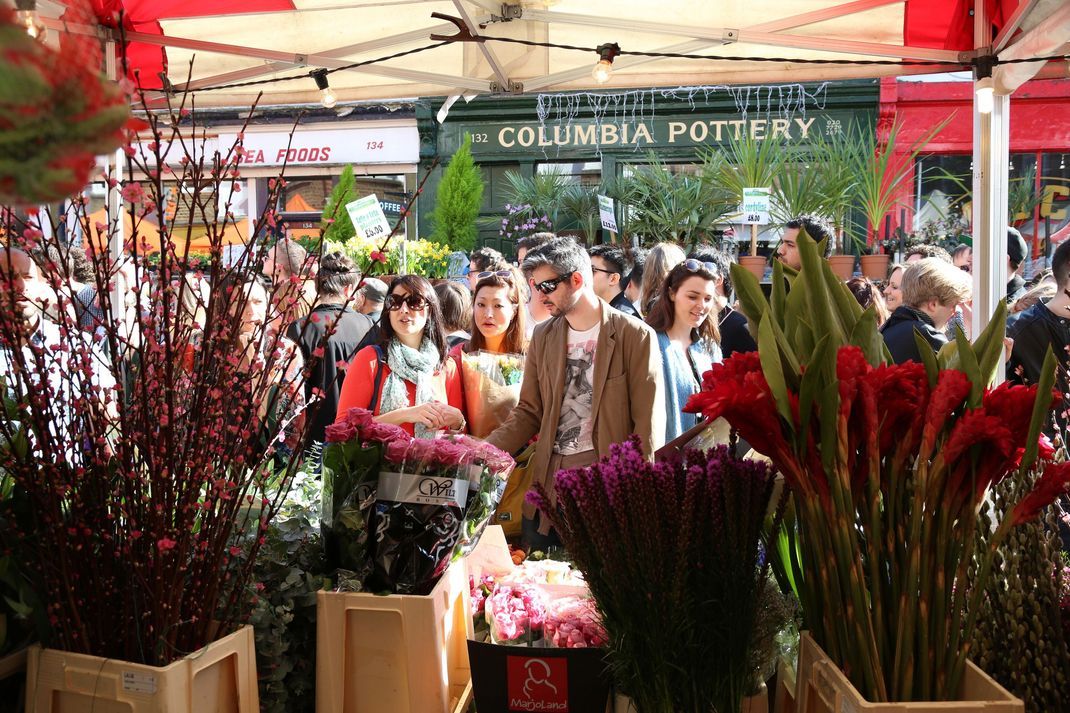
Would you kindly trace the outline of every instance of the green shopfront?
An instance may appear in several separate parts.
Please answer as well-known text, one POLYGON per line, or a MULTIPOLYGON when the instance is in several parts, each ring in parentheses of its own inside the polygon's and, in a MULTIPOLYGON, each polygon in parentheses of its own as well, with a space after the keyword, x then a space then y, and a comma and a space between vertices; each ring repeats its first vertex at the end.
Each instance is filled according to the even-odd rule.
MULTIPOLYGON (((716 146, 739 136, 783 141, 804 151, 808 141, 817 134, 835 134, 853 123, 865 127, 876 127, 879 85, 874 79, 813 85, 786 85, 751 87, 715 87, 626 91, 619 93, 583 93, 509 97, 478 97, 470 102, 456 101, 441 124, 435 118, 441 107, 441 100, 424 100, 417 105, 417 124, 421 141, 421 163, 425 168, 436 155, 441 163, 428 181, 420 202, 420 235, 430 235, 435 193, 443 169, 468 133, 472 136, 472 156, 483 171, 485 186, 480 225, 480 243, 513 255, 513 244, 502 244, 495 223, 505 212, 508 171, 530 176, 540 172, 557 172, 582 185, 596 186, 605 178, 621 176, 654 156, 673 170, 689 171, 699 160, 699 147, 716 146)), ((572 226, 557 225, 559 231, 572 226)))

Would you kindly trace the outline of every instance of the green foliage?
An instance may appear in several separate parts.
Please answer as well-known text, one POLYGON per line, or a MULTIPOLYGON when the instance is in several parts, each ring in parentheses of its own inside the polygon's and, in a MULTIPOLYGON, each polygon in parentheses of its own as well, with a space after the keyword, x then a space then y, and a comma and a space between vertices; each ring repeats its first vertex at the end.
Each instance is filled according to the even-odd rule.
POLYGON ((280 510, 279 516, 269 526, 254 566, 254 586, 250 590, 253 606, 250 622, 254 627, 262 713, 311 713, 315 710, 316 592, 330 586, 326 573, 322 541, 317 527, 319 495, 318 478, 304 471, 298 475, 280 510))
POLYGON ((482 175, 471 156, 471 135, 466 135, 463 145, 454 155, 445 170, 437 191, 436 206, 432 215, 433 230, 431 240, 448 246, 454 250, 470 251, 475 247, 477 236, 476 222, 482 201, 484 186, 482 175))
POLYGON ((508 203, 531 206, 532 215, 546 215, 554 226, 558 225, 559 212, 564 198, 573 185, 567 176, 558 172, 537 173, 529 178, 511 170, 505 174, 506 185, 504 195, 508 203))
POLYGON ((637 169, 633 177, 635 193, 631 207, 635 210, 630 229, 653 241, 670 241, 686 245, 694 245, 700 242, 713 242, 711 235, 715 224, 736 211, 739 202, 731 192, 704 171, 696 175, 685 172, 673 173, 654 154, 650 152, 647 164, 637 169))
POLYGON ((326 203, 321 220, 321 240, 335 242, 346 242, 356 234, 355 228, 346 211, 346 205, 359 197, 357 193, 354 172, 352 165, 346 165, 340 175, 338 184, 333 189, 326 203))

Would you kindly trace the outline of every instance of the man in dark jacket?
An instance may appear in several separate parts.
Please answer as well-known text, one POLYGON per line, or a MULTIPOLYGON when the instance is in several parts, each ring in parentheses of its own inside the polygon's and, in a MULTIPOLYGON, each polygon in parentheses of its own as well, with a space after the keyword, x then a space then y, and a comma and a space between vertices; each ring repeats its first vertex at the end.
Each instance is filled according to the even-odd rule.
POLYGON ((902 280, 903 304, 897 308, 881 329, 884 340, 895 363, 901 363, 910 360, 922 362, 915 338, 915 332, 919 333, 936 353, 948 340, 944 332, 948 322, 960 304, 970 299, 972 291, 972 283, 968 274, 939 258, 926 258, 907 265, 902 280))
POLYGON ((612 307, 625 314, 641 319, 633 304, 625 295, 622 282, 624 276, 628 270, 627 260, 623 250, 619 246, 611 244, 602 244, 591 247, 588 251, 592 262, 593 280, 595 293, 612 307))
POLYGON ((1020 232, 1013 227, 1009 227, 1007 239, 1008 279, 1006 297, 1007 304, 1012 305, 1026 292, 1025 281, 1017 272, 1024 262, 1028 254, 1028 247, 1020 232))
POLYGON ((312 406, 314 417, 310 432, 312 441, 323 442, 326 426, 334 423, 344 374, 337 364, 349 362, 357 351, 357 347, 374 324, 371 318, 352 309, 349 304, 352 300, 359 280, 357 268, 350 258, 336 252, 323 256, 316 279, 318 297, 317 304, 308 316, 290 325, 286 335, 299 345, 306 363, 311 371, 305 385, 307 397, 311 405, 314 392, 322 392, 322 397, 312 406))
POLYGON ((1070 360, 1067 349, 1070 344, 1070 296, 1066 293, 1070 287, 1070 240, 1066 240, 1057 247, 1052 257, 1052 270, 1057 286, 1055 297, 1046 303, 1039 302, 1019 314, 1008 329, 1008 336, 1013 339, 1013 348, 1008 367, 1008 379, 1020 383, 1038 383, 1047 347, 1051 347, 1063 378, 1058 383, 1065 387, 1065 371, 1070 360))

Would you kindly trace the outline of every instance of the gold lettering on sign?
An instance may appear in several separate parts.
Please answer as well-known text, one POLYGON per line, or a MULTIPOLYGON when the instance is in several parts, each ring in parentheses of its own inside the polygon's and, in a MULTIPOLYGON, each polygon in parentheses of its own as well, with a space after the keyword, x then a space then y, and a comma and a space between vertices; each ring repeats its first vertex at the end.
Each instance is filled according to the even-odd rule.
POLYGON ((531 127, 522 127, 517 132, 517 141, 521 146, 528 147, 532 146, 535 140, 535 130, 531 127))
POLYGON ((683 122, 674 122, 668 122, 668 143, 675 143, 677 136, 686 131, 686 124, 683 122))
POLYGON ((569 126, 564 127, 558 126, 554 126, 554 143, 561 145, 567 145, 570 141, 570 137, 571 131, 569 126), (563 139, 561 133, 563 127, 564 131, 563 139))
POLYGON ((767 122, 766 120, 754 120, 750 122, 750 139, 765 139, 765 130, 767 122))
MULTIPOLYGON (((632 138, 632 144, 638 144, 641 137, 648 143, 653 143, 653 139, 649 130, 645 123, 640 123, 636 128, 635 132, 632 138)), ((670 138, 670 142, 672 142, 672 138, 670 138)))
POLYGON ((509 148, 515 146, 515 141, 511 138, 507 140, 506 137, 507 133, 511 136, 515 135, 515 127, 504 127, 499 131, 498 140, 499 145, 504 148, 509 148))
POLYGON ((725 120, 712 120, 708 123, 715 129, 715 140, 718 142, 722 141, 722 130, 728 122, 725 120))
POLYGON ((741 133, 741 128, 746 124, 745 120, 732 120, 727 123, 734 127, 734 138, 739 141, 742 138, 741 133))
POLYGON ((693 122, 690 128, 690 138, 696 143, 705 141, 708 135, 708 128, 704 122, 693 122))
POLYGON ((773 119, 770 137, 775 139, 778 135, 787 139, 791 139, 789 131, 790 121, 786 119, 773 119))
POLYGON ((815 120, 814 118, 807 119, 805 122, 801 119, 794 119, 795 123, 799 126, 802 132, 802 138, 808 138, 809 129, 815 120))
POLYGON ((543 147, 553 146, 555 144, 553 142, 546 139, 544 126, 540 126, 538 130, 538 146, 543 147))
POLYGON ((616 126, 611 124, 602 124, 600 142, 601 145, 610 145, 618 143, 618 131, 616 126))
POLYGON ((582 125, 576 125, 573 127, 574 139, 574 144, 581 145, 596 144, 595 125, 590 125, 584 126, 582 125))

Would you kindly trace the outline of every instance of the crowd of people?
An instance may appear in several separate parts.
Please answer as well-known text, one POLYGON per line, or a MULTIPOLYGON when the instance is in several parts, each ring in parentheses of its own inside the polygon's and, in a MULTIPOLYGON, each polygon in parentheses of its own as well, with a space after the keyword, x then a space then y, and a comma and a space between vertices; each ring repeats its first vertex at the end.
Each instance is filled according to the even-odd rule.
MULTIPOLYGON (((267 251, 261 277, 219 286, 240 293, 242 335, 269 334, 293 356, 279 382, 297 383, 302 393, 288 404, 294 413, 316 403, 307 440, 322 442, 328 425, 356 406, 421 438, 467 429, 473 403, 465 403, 463 356, 482 352, 523 357, 523 375, 513 408, 480 436, 514 454, 534 443, 528 468, 534 483, 546 484, 559 469, 586 465, 607 454, 609 446, 637 434, 648 455, 696 426, 696 416, 682 410, 712 365, 734 354, 758 349, 744 316, 735 308, 729 255, 713 245, 699 245, 689 252, 674 243, 659 243, 646 250, 603 244, 587 248, 569 237, 541 232, 518 241, 516 264, 489 247, 472 252, 466 281, 430 281, 419 275, 399 275, 387 282, 362 276, 351 259, 337 252, 322 256, 312 271, 310 256, 298 244, 284 239, 267 251)), ((969 338, 972 252, 964 245, 950 253, 937 246, 921 245, 910 248, 881 285, 857 276, 846 284, 863 308, 873 307, 890 354, 895 361, 921 360, 916 334, 937 351, 961 329, 969 338)), ((1065 364, 1070 277, 1070 240, 1056 248, 1051 269, 1028 284, 1017 274, 1026 257, 1026 244, 1014 230, 1009 239, 1007 300, 1010 306, 1008 377, 1035 382, 1049 344, 1065 364)), ((787 223, 776 257, 793 275, 802 269, 796 240, 802 230, 830 251, 836 237, 823 220, 803 216, 787 223)), ((45 292, 41 256, 5 249, 2 261, 6 279, 21 295, 45 292)), ((75 249, 81 284, 74 286, 76 316, 86 333, 91 335, 106 309, 75 249)), ((555 545, 556 535, 532 505, 524 505, 523 530, 526 543, 539 548, 555 545)), ((57 341, 47 315, 27 309, 27 338, 57 341)), ((195 296, 184 309, 191 321, 200 320, 208 286, 194 282, 186 292, 195 296)), ((119 294, 129 294, 132 278, 119 271, 119 294)))

